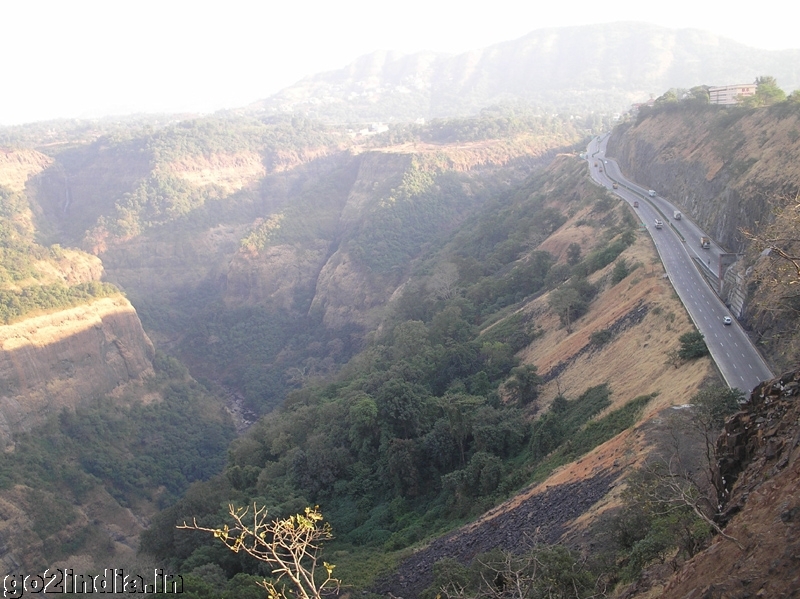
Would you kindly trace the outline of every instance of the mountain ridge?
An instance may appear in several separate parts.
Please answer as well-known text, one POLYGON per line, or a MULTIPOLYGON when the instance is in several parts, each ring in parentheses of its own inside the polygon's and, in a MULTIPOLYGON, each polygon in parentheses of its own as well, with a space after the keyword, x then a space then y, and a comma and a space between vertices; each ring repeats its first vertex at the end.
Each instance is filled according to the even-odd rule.
POLYGON ((540 29, 519 38, 458 54, 426 52, 404 55, 389 51, 379 51, 359 57, 343 69, 312 75, 270 97, 248 106, 248 113, 298 111, 334 122, 371 120, 398 121, 472 114, 492 104, 526 102, 545 110, 569 112, 596 110, 611 112, 627 110, 632 103, 646 101, 651 94, 657 95, 667 88, 689 88, 699 84, 720 85, 750 81, 768 72, 790 90, 800 86, 800 73, 795 66, 800 60, 800 50, 761 50, 697 29, 669 29, 645 23, 619 22, 609 24, 540 29))

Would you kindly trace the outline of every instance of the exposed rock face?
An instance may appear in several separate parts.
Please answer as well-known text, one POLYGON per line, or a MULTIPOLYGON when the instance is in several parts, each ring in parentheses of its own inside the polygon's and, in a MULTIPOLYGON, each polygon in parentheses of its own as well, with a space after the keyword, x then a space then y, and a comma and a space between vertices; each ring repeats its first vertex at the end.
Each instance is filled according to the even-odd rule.
POLYGON ((240 252, 234 255, 229 265, 226 280, 226 300, 229 305, 267 304, 286 311, 291 311, 299 307, 298 296, 313 296, 316 278, 328 257, 328 245, 323 240, 305 248, 299 248, 288 245, 273 246, 264 249, 254 256, 246 252, 240 252))
POLYGON ((737 540, 740 546, 719 536, 711 547, 688 562, 675 576, 666 588, 663 596, 694 599, 723 597, 733 599, 749 597, 795 597, 800 587, 800 495, 797 490, 800 476, 800 370, 763 383, 755 389, 744 409, 729 420, 718 442, 722 474, 731 490, 725 515, 730 521, 724 532, 737 540))
POLYGON ((776 379, 765 382, 755 389, 744 409, 728 420, 717 444, 717 451, 720 461, 720 474, 725 480, 726 488, 733 493, 727 504, 725 515, 727 519, 742 509, 750 490, 741 488, 748 483, 746 470, 754 466, 762 468, 769 465, 773 474, 786 467, 793 459, 791 455, 800 440, 798 426, 800 415, 800 371, 787 373, 776 379), (744 473, 742 483, 734 488, 735 484, 744 473))
POLYGON ((779 287, 773 293, 768 263, 777 259, 758 255, 762 247, 750 242, 743 231, 761 234, 775 228, 780 230, 774 237, 785 240, 797 238, 795 221, 785 217, 787 206, 795 206, 800 185, 800 112, 793 105, 785 104, 757 110, 731 109, 716 106, 696 107, 677 107, 642 118, 637 123, 620 127, 612 136, 608 146, 609 155, 618 158, 622 171, 642 185, 654 189, 678 206, 729 251, 746 255, 724 273, 723 299, 757 336, 776 371, 790 369, 800 340, 796 325, 796 311, 786 308, 785 298, 793 295, 790 289, 779 287))
POLYGON ((23 191, 30 176, 38 174, 52 164, 53 159, 33 150, 16 150, 0 149, 0 183, 14 191, 23 191))
POLYGON ((49 414, 113 390, 119 385, 152 372, 153 346, 143 329, 134 309, 124 296, 99 299, 93 303, 27 319, 17 323, 0 327, 0 443, 7 445, 15 432, 23 431, 43 422, 49 414))
POLYGON ((772 206, 800 190, 800 115, 797 110, 780 112, 778 108, 753 111, 727 112, 718 106, 699 111, 664 112, 644 119, 612 136, 608 146, 608 153, 619 161, 622 170, 638 182, 653 189, 679 206, 717 240, 734 252, 741 252, 747 245, 740 233, 740 228, 753 229, 753 224, 770 222, 772 206))
POLYGON ((208 156, 200 156, 186 157, 164 166, 165 170, 194 185, 201 187, 207 185, 216 185, 230 193, 255 184, 266 172, 260 156, 254 152, 241 152, 233 154, 219 153, 208 156))
POLYGON ((231 259, 226 273, 225 300, 229 305, 262 304, 285 310, 306 313, 309 309, 321 315, 324 325, 335 330, 352 324, 365 325, 370 309, 385 303, 396 286, 371 274, 351 256, 346 240, 356 234, 375 205, 390 195, 393 189, 401 184, 404 173, 412 164, 412 155, 403 153, 367 152, 361 155, 349 157, 336 186, 329 192, 302 208, 310 214, 299 214, 296 207, 280 205, 281 211, 273 215, 274 227, 280 241, 268 240, 264 247, 253 249, 244 246, 231 259), (298 215, 303 217, 302 225, 298 226, 298 215))
POLYGON ((366 324, 370 309, 386 304, 394 289, 393 285, 388 287, 373 284, 375 277, 369 277, 363 268, 359 267, 347 252, 340 251, 333 255, 321 271, 317 283, 318 292, 314 298, 311 309, 322 313, 324 326, 333 329, 339 329, 354 323, 362 325, 366 324))
POLYGON ((146 300, 166 294, 172 294, 180 298, 186 290, 194 287, 201 281, 216 281, 224 275, 229 257, 235 252, 245 227, 240 225, 220 225, 192 235, 175 235, 170 239, 155 239, 143 236, 110 245, 101 257, 108 280, 121 287, 137 306, 146 300))

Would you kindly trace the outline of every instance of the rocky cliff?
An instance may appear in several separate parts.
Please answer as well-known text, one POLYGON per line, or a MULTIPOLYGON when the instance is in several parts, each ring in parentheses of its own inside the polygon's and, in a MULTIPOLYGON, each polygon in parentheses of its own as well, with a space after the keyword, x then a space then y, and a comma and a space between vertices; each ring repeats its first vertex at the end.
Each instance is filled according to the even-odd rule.
POLYGON ((91 293, 80 303, 65 301, 66 288, 77 285, 96 285, 104 275, 103 264, 99 258, 77 250, 55 246, 45 247, 38 243, 66 223, 64 217, 73 203, 98 200, 117 171, 111 167, 122 159, 120 154, 99 143, 93 145, 90 153, 96 160, 80 177, 70 178, 64 167, 77 160, 74 150, 64 150, 57 159, 32 150, 0 150, 0 188, 5 190, 2 200, 2 226, 6 233, 2 239, 3 276, 0 284, 9 324, 0 326, 0 445, 9 445, 16 433, 29 430, 63 408, 71 408, 152 372, 153 347, 129 301, 119 293, 104 297, 91 293))
POLYGON ((800 185, 800 107, 796 103, 786 102, 768 108, 750 109, 735 107, 675 105, 664 107, 643 115, 637 121, 621 126, 613 132, 608 147, 609 155, 617 158, 624 173, 642 185, 657 190, 713 236, 716 241, 740 258, 725 275, 724 298, 763 345, 769 360, 780 370, 790 368, 798 345, 792 273, 783 271, 777 254, 769 255, 761 253, 773 241, 786 249, 798 235, 798 219, 792 216, 800 185))
POLYGON ((49 415, 110 392, 129 381, 139 379, 152 372, 153 346, 144 331, 133 307, 123 296, 101 298, 90 304, 32 317, 10 325, 0 326, 0 442, 5 445, 10 443, 14 434, 42 423, 49 415))
POLYGON ((724 516, 730 521, 725 529, 728 538, 717 537, 715 543, 687 563, 665 588, 664 596, 686 599, 765 597, 795 597, 800 587, 800 499, 797 492, 800 475, 800 371, 793 371, 762 384, 754 390, 743 410, 728 421, 718 443, 722 474, 731 489, 724 516))
POLYGON ((607 152, 618 160, 624 172, 643 185, 653 189, 680 207, 732 253, 746 250, 747 242, 740 229, 753 229, 755 223, 768 223, 773 217, 772 210, 800 191, 800 109, 784 106, 754 110, 713 106, 691 109, 679 109, 665 110, 614 131, 607 152))

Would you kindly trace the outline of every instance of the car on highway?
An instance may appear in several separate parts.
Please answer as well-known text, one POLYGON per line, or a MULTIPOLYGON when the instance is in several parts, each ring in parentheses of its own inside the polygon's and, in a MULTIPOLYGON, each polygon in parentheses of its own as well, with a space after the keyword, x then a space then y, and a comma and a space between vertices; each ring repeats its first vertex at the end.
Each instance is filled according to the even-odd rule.
POLYGON ((724 317, 723 317, 722 321, 724 325, 730 325, 732 324, 732 320, 731 317, 727 316, 726 316, 724 317))

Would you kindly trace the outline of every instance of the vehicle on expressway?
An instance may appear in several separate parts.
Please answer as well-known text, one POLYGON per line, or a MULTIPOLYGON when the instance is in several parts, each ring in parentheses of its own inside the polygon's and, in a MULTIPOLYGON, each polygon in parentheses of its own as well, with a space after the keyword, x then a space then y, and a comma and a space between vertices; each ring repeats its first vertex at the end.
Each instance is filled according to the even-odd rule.
POLYGON ((682 213, 679 211, 674 211, 674 215, 673 216, 675 220, 681 220, 682 216, 682 213))
POLYGON ((663 225, 663 223, 661 220, 657 219, 655 219, 655 228, 658 229, 662 229, 663 225))
POLYGON ((700 237, 700 244, 703 249, 710 249, 711 241, 709 237, 700 237))
POLYGON ((639 203, 638 201, 634 201, 633 203, 633 207, 635 208, 639 208, 639 203))
POLYGON ((651 197, 656 197, 656 191, 651 189, 651 190, 648 191, 648 195, 651 197))
POLYGON ((619 187, 618 182, 617 184, 616 182, 612 184, 612 188, 614 189, 618 189, 619 187))
POLYGON ((723 324, 726 325, 730 325, 732 324, 732 320, 731 317, 727 316, 726 315, 723 319, 723 324))

